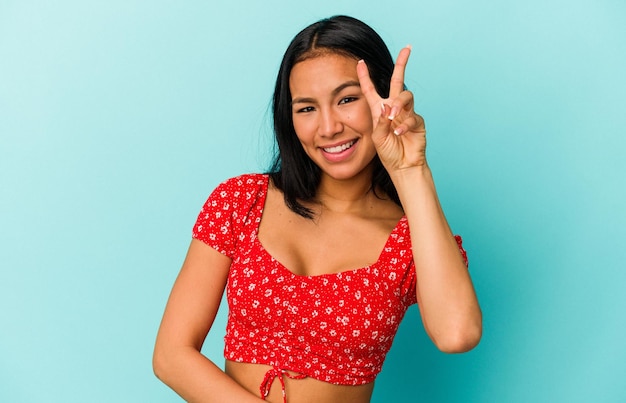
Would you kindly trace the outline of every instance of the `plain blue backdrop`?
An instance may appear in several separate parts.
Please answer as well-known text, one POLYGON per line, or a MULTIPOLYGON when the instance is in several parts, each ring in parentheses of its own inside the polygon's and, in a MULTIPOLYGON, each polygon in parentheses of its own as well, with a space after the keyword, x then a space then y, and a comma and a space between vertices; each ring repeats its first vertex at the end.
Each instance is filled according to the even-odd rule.
MULTIPOLYGON (((395 53, 408 42, 415 48, 407 71, 407 85, 415 92, 417 111, 425 117, 429 132, 428 153, 443 204, 454 231, 464 235, 472 273, 484 313, 484 339, 472 353, 450 356, 436 351, 425 335, 415 307, 409 310, 376 385, 373 402, 626 402, 626 268, 625 118, 626 100, 626 3, 620 0, 492 1, 276 1, 240 2, 111 0, 105 1, 0 1, 0 402, 177 402, 181 400, 151 374, 151 350, 164 305, 188 245, 191 228, 202 203, 217 183, 236 174, 266 170, 271 142, 268 107, 280 57, 293 36, 312 21, 335 14, 351 14, 374 26, 395 53)), ((222 310, 203 351, 220 364, 226 313, 222 310)))

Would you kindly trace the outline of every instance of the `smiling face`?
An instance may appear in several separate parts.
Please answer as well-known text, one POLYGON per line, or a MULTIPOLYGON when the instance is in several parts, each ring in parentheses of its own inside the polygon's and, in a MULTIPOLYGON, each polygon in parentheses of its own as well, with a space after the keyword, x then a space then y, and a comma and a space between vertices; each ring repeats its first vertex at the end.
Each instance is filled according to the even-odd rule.
POLYGON ((329 53, 296 63, 291 72, 289 83, 292 100, 292 113, 294 129, 306 153, 320 168, 324 174, 338 180, 349 179, 365 172, 371 175, 369 168, 376 153, 371 137, 373 122, 370 108, 361 90, 356 71, 357 60, 345 56, 329 53))

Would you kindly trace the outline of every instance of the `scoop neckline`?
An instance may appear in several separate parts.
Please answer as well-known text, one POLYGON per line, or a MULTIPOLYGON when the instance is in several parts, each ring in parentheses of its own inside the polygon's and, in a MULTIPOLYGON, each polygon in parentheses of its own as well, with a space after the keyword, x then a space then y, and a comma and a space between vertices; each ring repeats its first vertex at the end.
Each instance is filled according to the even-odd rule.
POLYGON ((263 192, 260 198, 260 208, 257 209, 258 218, 256 227, 254 230, 254 239, 253 241, 266 257, 272 260, 284 272, 294 278, 310 279, 321 278, 336 277, 340 278, 346 275, 355 274, 362 271, 366 271, 378 266, 394 238, 394 234, 398 233, 403 223, 407 220, 406 215, 403 215, 397 222, 392 230, 389 234, 383 247, 378 256, 376 261, 369 265, 334 273, 326 273, 314 275, 304 275, 296 274, 283 264, 270 253, 265 248, 258 236, 261 222, 269 189, 269 175, 265 175, 265 180, 263 192))

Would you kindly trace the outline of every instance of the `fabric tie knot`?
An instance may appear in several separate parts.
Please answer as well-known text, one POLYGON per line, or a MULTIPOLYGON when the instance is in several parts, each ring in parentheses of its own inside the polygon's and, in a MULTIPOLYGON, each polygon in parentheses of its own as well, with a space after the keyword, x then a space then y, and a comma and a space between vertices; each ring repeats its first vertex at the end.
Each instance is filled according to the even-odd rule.
POLYGON ((274 381, 277 377, 280 381, 283 399, 283 403, 287 403, 286 395, 285 384, 283 376, 286 376, 291 379, 303 379, 307 377, 307 375, 301 374, 291 375, 287 370, 278 368, 273 366, 266 373, 262 382, 260 386, 260 394, 263 401, 268 396, 272 385, 274 381))

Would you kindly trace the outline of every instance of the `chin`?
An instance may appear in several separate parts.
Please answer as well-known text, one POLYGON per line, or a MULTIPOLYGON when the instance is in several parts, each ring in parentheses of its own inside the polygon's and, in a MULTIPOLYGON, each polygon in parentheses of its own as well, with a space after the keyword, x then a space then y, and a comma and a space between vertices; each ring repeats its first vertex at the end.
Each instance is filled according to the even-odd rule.
POLYGON ((371 164, 366 167, 359 169, 349 169, 347 166, 346 169, 322 169, 323 175, 327 176, 335 180, 340 181, 346 181, 354 179, 361 178, 365 175, 371 178, 372 173, 371 169, 367 169, 372 166, 371 164))

